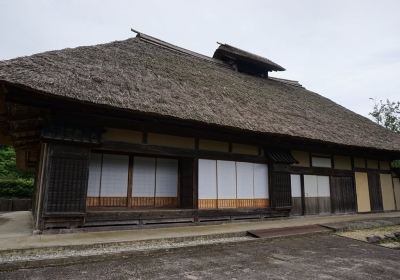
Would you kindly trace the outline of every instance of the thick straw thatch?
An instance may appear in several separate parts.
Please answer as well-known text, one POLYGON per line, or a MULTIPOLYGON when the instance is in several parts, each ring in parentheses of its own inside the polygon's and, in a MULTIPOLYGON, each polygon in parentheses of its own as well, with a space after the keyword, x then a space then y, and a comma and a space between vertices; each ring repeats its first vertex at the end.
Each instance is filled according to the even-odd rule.
POLYGON ((16 84, 35 89, 36 94, 44 93, 102 105, 182 119, 268 134, 286 135, 325 142, 383 150, 400 151, 400 136, 345 108, 320 95, 302 88, 289 85, 275 80, 260 78, 236 72, 211 61, 153 44, 137 37, 128 40, 93 46, 47 52, 0 62, 0 81, 16 84))

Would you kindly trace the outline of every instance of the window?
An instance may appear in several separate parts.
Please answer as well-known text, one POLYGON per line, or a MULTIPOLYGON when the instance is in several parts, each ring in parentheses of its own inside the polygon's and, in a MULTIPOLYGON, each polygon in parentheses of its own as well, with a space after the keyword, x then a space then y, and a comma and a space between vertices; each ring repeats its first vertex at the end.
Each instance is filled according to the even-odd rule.
POLYGON ((312 156, 312 166, 314 167, 318 167, 331 168, 332 166, 331 158, 330 157, 326 157, 312 156))

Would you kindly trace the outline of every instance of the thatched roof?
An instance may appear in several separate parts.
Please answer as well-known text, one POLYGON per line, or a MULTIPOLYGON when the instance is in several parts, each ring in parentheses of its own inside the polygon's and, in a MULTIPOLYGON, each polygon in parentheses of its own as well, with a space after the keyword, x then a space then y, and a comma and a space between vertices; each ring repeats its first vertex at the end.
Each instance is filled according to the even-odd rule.
POLYGON ((45 93, 82 102, 105 105, 111 108, 125 109, 134 112, 147 113, 248 131, 271 135, 282 135, 342 145, 393 151, 400 151, 400 135, 394 133, 314 92, 276 80, 261 78, 236 72, 209 59, 169 48, 138 38, 131 39, 93 46, 47 52, 0 62, 0 81, 34 89, 31 94, 45 93))

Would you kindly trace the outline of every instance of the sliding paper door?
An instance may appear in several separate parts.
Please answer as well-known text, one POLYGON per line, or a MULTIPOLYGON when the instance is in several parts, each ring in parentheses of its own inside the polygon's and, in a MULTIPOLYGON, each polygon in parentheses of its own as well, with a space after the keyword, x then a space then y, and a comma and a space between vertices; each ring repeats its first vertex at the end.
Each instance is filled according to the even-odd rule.
POLYGON ((327 214, 331 213, 331 204, 330 191, 330 187, 329 176, 317 176, 318 188, 318 202, 319 214, 327 214))
POLYGON ((199 159, 198 166, 198 206, 201 210, 201 208, 217 208, 217 177, 216 160, 211 160, 199 159))
POLYGON ((301 175, 295 174, 291 174, 291 187, 292 205, 291 214, 294 215, 302 215, 302 202, 301 183, 301 175))
POLYGON ((168 159, 158 158, 156 162, 156 180, 155 203, 155 207, 172 206, 177 206, 178 200, 177 201, 178 191, 178 160, 174 159, 168 159))
POLYGON ((329 176, 304 175, 304 181, 305 203, 305 214, 322 214, 331 213, 330 190, 329 176))
POLYGON ((104 154, 103 159, 101 176, 100 199, 100 204, 103 206, 126 206, 127 202, 128 171, 129 163, 129 156, 123 155, 104 154))
POLYGON ((231 161, 217 161, 217 180, 218 202, 218 208, 236 208, 236 169, 235 162, 231 161))
POLYGON ((132 198, 132 206, 135 207, 141 206, 146 207, 153 207, 155 204, 155 188, 156 182, 155 173, 156 159, 148 157, 134 157, 133 170, 133 175, 132 198))
POLYGON ((266 164, 258 164, 246 162, 211 160, 199 159, 198 185, 199 199, 198 204, 200 209, 205 208, 264 208, 269 206, 268 175, 268 168, 266 164))
POLYGON ((88 207, 92 207, 99 206, 100 188, 101 178, 102 158, 102 154, 92 153, 90 157, 89 170, 88 184, 87 197, 87 203, 86 203, 88 207))
POLYGON ((237 208, 250 208, 254 207, 254 187, 253 189, 254 181, 254 164, 245 162, 237 162, 236 165, 237 187, 237 208))
POLYGON ((265 164, 261 164, 255 163, 254 166, 254 207, 257 208, 264 208, 269 206, 269 196, 268 175, 268 166, 265 164))

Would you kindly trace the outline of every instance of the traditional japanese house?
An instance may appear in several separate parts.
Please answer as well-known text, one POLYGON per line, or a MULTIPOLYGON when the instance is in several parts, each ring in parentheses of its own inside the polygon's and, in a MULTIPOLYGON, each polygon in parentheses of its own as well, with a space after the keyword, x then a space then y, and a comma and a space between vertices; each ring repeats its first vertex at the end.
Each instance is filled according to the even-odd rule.
POLYGON ((36 229, 43 230, 52 228, 115 225, 139 225, 178 223, 202 223, 212 221, 227 221, 295 215, 391 211, 400 210, 400 183, 398 177, 391 169, 390 162, 400 158, 400 136, 304 87, 297 82, 270 77, 269 72, 285 70, 281 66, 267 59, 225 44, 219 45, 212 58, 198 54, 138 32, 136 38, 99 45, 47 52, 0 62, 0 83, 1 143, 16 147, 18 166, 35 170, 36 177, 33 213, 36 229))

